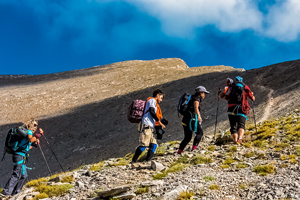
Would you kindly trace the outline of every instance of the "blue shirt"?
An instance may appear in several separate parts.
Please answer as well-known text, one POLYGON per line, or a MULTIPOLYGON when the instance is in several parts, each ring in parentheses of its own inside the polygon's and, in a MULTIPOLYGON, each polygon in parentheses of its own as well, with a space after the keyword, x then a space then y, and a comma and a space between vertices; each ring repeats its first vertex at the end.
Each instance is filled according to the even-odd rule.
POLYGON ((31 130, 27 130, 27 135, 28 133, 27 137, 24 138, 20 141, 18 146, 22 148, 23 150, 24 148, 26 152, 16 152, 14 153, 22 156, 25 157, 28 152, 30 149, 31 143, 29 142, 28 135, 33 135, 32 131, 31 130))

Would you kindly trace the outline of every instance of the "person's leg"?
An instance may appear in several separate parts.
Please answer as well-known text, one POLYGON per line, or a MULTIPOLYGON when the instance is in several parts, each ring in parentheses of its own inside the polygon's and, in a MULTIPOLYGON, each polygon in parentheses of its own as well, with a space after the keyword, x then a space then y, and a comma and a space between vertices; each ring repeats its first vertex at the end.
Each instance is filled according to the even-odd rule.
POLYGON ((157 146, 157 142, 154 136, 154 129, 149 129, 149 131, 150 133, 148 134, 151 134, 149 147, 146 159, 146 161, 150 161, 153 157, 158 145, 157 146))
POLYGON ((245 130, 245 126, 246 118, 242 116, 238 116, 238 120, 237 124, 239 125, 237 125, 238 131, 238 143, 240 143, 241 145, 242 141, 244 134, 245 130))
POLYGON ((141 146, 137 147, 137 148, 134 155, 132 159, 132 162, 137 162, 137 161, 139 157, 142 153, 147 147, 143 146, 141 146))
POLYGON ((233 141, 236 142, 237 142, 238 138, 237 124, 236 120, 236 116, 234 115, 228 115, 229 120, 230 124, 230 128, 231 126, 230 130, 232 137, 233 141))
POLYGON ((178 150, 178 154, 182 154, 181 153, 189 142, 191 141, 192 137, 192 133, 193 133, 189 128, 188 126, 183 126, 184 130, 184 134, 185 134, 183 141, 181 142, 178 150))
POLYGON ((196 135, 193 142, 193 146, 192 150, 196 149, 200 142, 202 137, 203 137, 203 130, 201 125, 198 125, 196 135))
POLYGON ((22 174, 22 168, 24 157, 20 155, 14 155, 12 156, 13 160, 13 172, 10 178, 6 184, 4 188, 2 193, 5 195, 12 195, 13 192, 17 184, 21 178, 22 174))
POLYGON ((22 172, 20 180, 18 181, 12 193, 12 195, 14 195, 20 193, 27 177, 27 172, 25 162, 22 166, 22 172))
POLYGON ((150 129, 148 128, 146 129, 144 129, 140 131, 139 143, 139 147, 137 147, 135 154, 133 157, 132 162, 137 162, 138 158, 145 149, 149 146, 151 135, 150 136, 149 131, 150 129))

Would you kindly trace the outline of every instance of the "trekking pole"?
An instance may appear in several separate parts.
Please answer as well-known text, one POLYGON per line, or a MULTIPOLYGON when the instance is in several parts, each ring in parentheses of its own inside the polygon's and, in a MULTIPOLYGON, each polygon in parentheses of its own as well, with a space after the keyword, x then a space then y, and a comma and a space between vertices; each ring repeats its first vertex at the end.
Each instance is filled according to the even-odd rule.
POLYGON ((50 174, 51 177, 52 175, 52 174, 49 166, 47 161, 41 148, 40 144, 38 144, 40 150, 45 161, 47 167, 50 174))
POLYGON ((221 90, 220 86, 219 88, 218 93, 217 105, 216 118, 215 127, 214 136, 214 140, 216 140, 216 135, 217 121, 218 115, 219 101, 219 97, 220 99, 219 94, 221 90))
POLYGON ((52 149, 48 141, 43 133, 42 132, 43 138, 44 138, 48 145, 48 146, 52 152, 53 154, 60 166, 64 173, 65 171, 58 159, 56 155, 52 149))
MULTIPOLYGON (((252 100, 252 102, 253 116, 255 125, 256 133, 257 136, 257 129, 255 117, 254 104, 252 100)), ((252 135, 250 136, 252 137, 252 135)), ((251 138, 251 139, 252 139, 253 138, 251 138)))

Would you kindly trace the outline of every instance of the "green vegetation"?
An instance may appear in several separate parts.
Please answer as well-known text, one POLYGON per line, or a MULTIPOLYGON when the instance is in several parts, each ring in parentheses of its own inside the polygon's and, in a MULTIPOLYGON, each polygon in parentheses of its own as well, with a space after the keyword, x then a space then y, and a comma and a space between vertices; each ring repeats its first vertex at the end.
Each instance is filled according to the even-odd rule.
POLYGON ((236 166, 237 169, 246 168, 247 166, 247 164, 243 163, 238 163, 236 166))
POLYGON ((206 176, 202 178, 206 181, 204 182, 207 182, 215 180, 215 178, 211 176, 206 176))
POLYGON ((37 195, 33 198, 33 200, 37 200, 46 198, 50 197, 45 193, 41 193, 37 195))
POLYGON ((287 158, 287 156, 282 154, 280 156, 281 161, 282 160, 286 160, 287 158))
POLYGON ((262 159, 260 160, 266 159, 266 157, 265 153, 259 153, 256 157, 256 159, 262 159))
POLYGON ((102 162, 96 163, 98 164, 93 164, 90 168, 91 171, 101 171, 102 168, 104 164, 103 160, 102 162))
POLYGON ((136 195, 141 195, 139 194, 147 193, 149 190, 149 186, 140 186, 135 192, 136 195))
POLYGON ((246 143, 242 143, 242 145, 248 148, 251 148, 252 147, 251 142, 244 142, 246 143))
POLYGON ((192 197, 196 194, 192 191, 184 191, 180 193, 177 199, 178 200, 188 200, 192 199, 192 197))
POLYGON ((214 145, 210 146, 206 149, 209 151, 214 151, 216 148, 216 146, 214 145))
POLYGON ((209 188, 211 190, 219 190, 220 189, 218 185, 212 184, 214 185, 210 185, 209 188))
POLYGON ((231 163, 237 162, 231 157, 229 158, 228 158, 225 160, 224 160, 223 164, 226 165, 233 164, 231 163))
POLYGON ((224 155, 231 157, 233 156, 233 153, 231 152, 227 153, 224 155))
POLYGON ((255 156, 255 152, 247 152, 249 153, 245 153, 243 156, 247 158, 254 157, 255 156))
POLYGON ((3 189, 4 188, 0 188, 0 193, 2 193, 3 189))
POLYGON ((190 162, 190 163, 194 165, 201 164, 207 164, 212 162, 212 158, 211 158, 207 156, 207 157, 200 156, 196 156, 192 158, 190 162))
POLYGON ((246 190, 247 189, 246 184, 242 183, 240 185, 239 183, 239 188, 242 190, 246 190))
POLYGON ((285 163, 281 164, 280 163, 279 168, 287 168, 289 165, 285 163))
POLYGON ((254 167, 253 171, 257 173, 261 176, 265 176, 269 173, 273 173, 275 172, 275 168, 274 165, 268 164, 270 165, 263 165, 254 167))
POLYGON ((268 142, 265 140, 256 140, 253 142, 253 146, 263 149, 268 147, 268 142))
POLYGON ((275 145, 275 151, 281 151, 281 150, 290 146, 291 145, 287 143, 283 143, 282 141, 282 143, 275 145))
POLYGON ((50 186, 46 184, 42 184, 40 185, 36 188, 36 192, 37 191, 41 193, 47 194, 49 197, 56 196, 60 196, 66 193, 72 188, 74 187, 74 186, 70 184, 56 185, 50 186))
POLYGON ((230 152, 237 152, 237 147, 235 146, 230 146, 228 150, 230 152))
POLYGON ((231 167, 228 165, 220 165, 220 167, 223 169, 231 167))
POLYGON ((159 146, 158 147, 156 151, 156 155, 158 156, 162 156, 165 155, 165 154, 167 150, 167 146, 163 144, 159 146))
POLYGON ((70 183, 74 181, 74 178, 71 174, 70 176, 66 176, 62 178, 61 182, 64 183, 70 183))
POLYGON ((26 186, 31 187, 38 187, 39 186, 41 182, 46 182, 50 179, 48 178, 43 177, 41 178, 29 181, 26 185, 26 186))
POLYGON ((297 156, 300 156, 300 147, 296 147, 295 150, 295 152, 297 156))

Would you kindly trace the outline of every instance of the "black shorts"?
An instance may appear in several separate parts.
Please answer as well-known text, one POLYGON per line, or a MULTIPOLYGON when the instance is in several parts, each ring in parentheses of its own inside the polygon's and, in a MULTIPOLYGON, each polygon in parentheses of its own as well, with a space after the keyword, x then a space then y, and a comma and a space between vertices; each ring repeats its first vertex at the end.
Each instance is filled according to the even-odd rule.
POLYGON ((243 129, 245 130, 245 126, 246 118, 242 116, 238 115, 228 115, 231 128, 230 130, 231 134, 238 133, 238 129, 242 128, 243 129))

